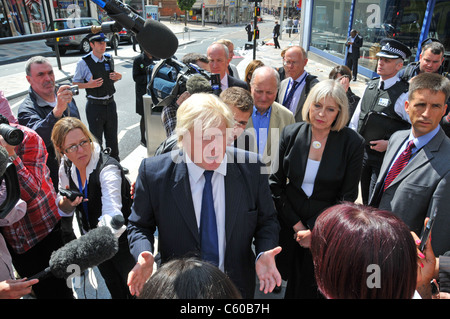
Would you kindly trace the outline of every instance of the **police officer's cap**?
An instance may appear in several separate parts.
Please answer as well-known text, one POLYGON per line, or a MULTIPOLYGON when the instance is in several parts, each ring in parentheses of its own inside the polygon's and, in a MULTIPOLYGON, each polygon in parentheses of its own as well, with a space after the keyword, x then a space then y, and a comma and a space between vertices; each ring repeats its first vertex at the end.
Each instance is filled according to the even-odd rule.
POLYGON ((381 51, 376 54, 377 57, 383 57, 387 58, 394 59, 400 58, 404 60, 410 56, 412 54, 409 48, 405 45, 399 41, 394 39, 389 38, 385 38, 380 41, 380 45, 382 46, 381 51))
POLYGON ((100 33, 98 34, 92 34, 94 35, 90 36, 89 41, 92 42, 102 42, 106 41, 106 37, 105 37, 104 33, 100 33))

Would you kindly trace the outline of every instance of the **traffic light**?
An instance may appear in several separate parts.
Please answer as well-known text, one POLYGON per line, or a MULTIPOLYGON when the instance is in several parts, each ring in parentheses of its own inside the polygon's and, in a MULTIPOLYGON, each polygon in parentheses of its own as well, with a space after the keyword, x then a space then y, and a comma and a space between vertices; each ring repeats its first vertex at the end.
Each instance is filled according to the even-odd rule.
POLYGON ((259 39, 259 29, 255 29, 254 32, 255 30, 255 39, 259 39))
POLYGON ((255 15, 256 17, 260 17, 260 13, 261 9, 260 7, 255 7, 255 15))

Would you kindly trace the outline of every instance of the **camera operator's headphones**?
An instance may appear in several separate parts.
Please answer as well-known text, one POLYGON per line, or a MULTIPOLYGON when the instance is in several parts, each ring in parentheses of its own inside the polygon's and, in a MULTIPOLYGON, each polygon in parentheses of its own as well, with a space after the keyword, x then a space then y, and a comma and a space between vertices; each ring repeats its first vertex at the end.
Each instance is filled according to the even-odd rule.
POLYGON ((15 206, 20 198, 20 189, 18 177, 15 165, 12 163, 8 163, 6 169, 4 173, 0 178, 0 185, 4 181, 5 183, 7 194, 6 198, 0 206, 0 219, 4 219, 15 206))

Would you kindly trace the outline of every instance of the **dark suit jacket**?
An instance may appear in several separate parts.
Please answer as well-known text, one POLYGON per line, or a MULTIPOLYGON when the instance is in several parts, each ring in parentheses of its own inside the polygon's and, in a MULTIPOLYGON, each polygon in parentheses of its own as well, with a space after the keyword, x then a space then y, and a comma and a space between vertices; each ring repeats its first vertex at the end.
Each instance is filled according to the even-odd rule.
MULTIPOLYGON (((200 256, 200 247, 199 232, 193 206, 187 166, 184 161, 184 156, 180 150, 175 150, 170 153, 144 159, 141 164, 135 187, 135 197, 128 225, 130 251, 136 259, 142 251, 153 251, 154 233, 158 226, 158 243, 162 263, 174 258, 189 256, 200 256)), ((267 175, 260 174, 263 164, 258 161, 255 154, 232 148, 227 148, 228 161, 225 182, 225 193, 226 207, 225 218, 226 250, 224 260, 225 271, 237 286, 245 298, 253 298, 255 286, 255 256, 252 250, 252 240, 254 240, 256 254, 278 246, 278 235, 279 227, 274 206, 270 196, 267 175)))
POLYGON ((239 79, 231 76, 227 74, 228 80, 228 87, 232 87, 235 86, 243 88, 247 90, 249 90, 248 84, 246 82, 239 79))
MULTIPOLYGON (((302 111, 303 105, 306 100, 308 94, 312 87, 319 82, 318 77, 308 74, 306 78, 304 87, 301 93, 301 95, 296 108, 294 116, 296 122, 300 122, 303 121, 302 116, 302 111)), ((278 92, 277 102, 282 104, 284 99, 289 82, 291 78, 285 78, 280 84, 278 92)))
POLYGON ((312 229, 316 219, 323 210, 336 204, 340 201, 356 201, 358 194, 358 188, 364 151, 364 139, 357 133, 347 127, 338 132, 334 131, 330 132, 327 140, 315 181, 313 194, 308 198, 301 187, 305 174, 311 139, 311 125, 305 122, 301 122, 286 126, 281 135, 278 157, 273 162, 279 168, 268 178, 273 197, 282 225, 292 228, 298 221, 302 221, 304 225, 312 229))
POLYGON ((432 246, 436 256, 450 250, 450 238, 449 234, 450 224, 450 215, 448 211, 450 204, 450 141, 441 128, 436 136, 421 149, 417 153, 383 193, 382 189, 386 175, 393 160, 399 149, 409 136, 410 130, 396 132, 391 137, 384 158, 378 179, 373 193, 369 201, 369 205, 391 211, 398 216, 420 237, 425 218, 430 216, 433 211, 437 208, 437 216, 432 232, 432 246))
MULTIPOLYGON (((363 43, 363 38, 358 34, 357 34, 352 45, 352 53, 348 52, 348 54, 355 58, 359 58, 360 56, 360 48, 362 47, 363 43)), ((347 41, 351 41, 351 37, 349 37, 347 41)), ((348 43, 347 45, 346 43, 347 47, 349 47, 348 43)))
POLYGON ((280 25, 278 24, 277 23, 274 27, 273 32, 273 36, 276 37, 280 36, 280 25))

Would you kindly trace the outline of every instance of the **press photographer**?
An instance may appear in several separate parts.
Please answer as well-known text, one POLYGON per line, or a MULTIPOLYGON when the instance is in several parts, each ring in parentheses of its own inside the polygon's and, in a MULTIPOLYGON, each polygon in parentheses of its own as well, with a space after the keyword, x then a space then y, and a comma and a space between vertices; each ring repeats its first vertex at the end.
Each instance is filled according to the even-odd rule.
MULTIPOLYGON (((50 259, 52 252, 63 246, 60 225, 60 217, 55 201, 56 195, 46 162, 48 155, 43 139, 34 131, 21 125, 11 123, 9 126, 7 119, 0 115, 0 144, 6 149, 10 162, 17 171, 17 179, 20 186, 20 199, 26 203, 26 212, 24 216, 10 225, 2 227, 1 231, 5 239, 15 269, 21 278, 30 277, 46 268, 50 259), (23 139, 16 145, 9 144, 15 142, 6 132, 20 134, 17 130, 23 132, 23 139)), ((73 291, 68 288, 64 279, 56 278, 49 278, 33 286, 34 295, 38 299, 46 299, 50 298, 59 299, 73 299, 73 291)))
MULTIPOLYGON (((26 203, 19 199, 19 184, 16 170, 14 165, 8 162, 8 153, 5 148, 0 146, 0 223, 0 227, 8 226, 23 218, 26 212, 26 203)), ((5 241, 0 231, 0 299, 18 299, 30 293, 32 285, 38 283, 38 280, 28 280, 25 278, 16 280, 13 270, 12 260, 5 241)))

